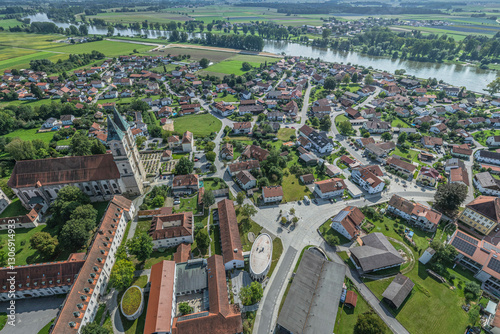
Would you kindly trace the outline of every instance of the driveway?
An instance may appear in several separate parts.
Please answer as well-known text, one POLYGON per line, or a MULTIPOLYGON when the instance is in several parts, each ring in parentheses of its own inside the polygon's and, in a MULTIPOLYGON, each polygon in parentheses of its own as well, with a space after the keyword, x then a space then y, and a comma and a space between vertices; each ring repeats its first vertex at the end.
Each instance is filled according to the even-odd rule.
MULTIPOLYGON (((7 323, 0 333, 11 334, 16 334, 37 333, 54 318, 55 318, 59 310, 59 306, 63 303, 65 299, 53 296, 48 297, 16 300, 16 315, 15 326, 8 325, 7 323)), ((0 303, 0 309, 4 312, 8 305, 5 301, 4 303, 0 303)))

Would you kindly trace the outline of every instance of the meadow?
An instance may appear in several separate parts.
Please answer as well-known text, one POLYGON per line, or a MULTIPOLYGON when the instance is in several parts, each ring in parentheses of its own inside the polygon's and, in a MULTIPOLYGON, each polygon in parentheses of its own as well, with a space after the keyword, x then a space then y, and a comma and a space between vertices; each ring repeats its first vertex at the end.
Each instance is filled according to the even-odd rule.
POLYGON ((37 133, 38 129, 19 129, 8 134, 4 135, 4 137, 15 138, 19 138, 23 140, 28 140, 39 139, 45 142, 49 143, 52 139, 54 135, 55 132, 49 132, 37 133))
POLYGON ((209 114, 201 114, 199 115, 190 115, 179 117, 174 119, 174 129, 176 133, 182 134, 186 131, 191 131, 195 136, 202 137, 210 135, 213 132, 219 132, 222 126, 222 122, 213 116, 209 114))
POLYGON ((245 73, 242 69, 243 62, 247 62, 254 67, 259 67, 261 63, 269 62, 267 63, 275 62, 274 58, 259 56, 245 55, 241 55, 237 54, 230 57, 223 61, 214 64, 208 67, 204 70, 199 73, 202 75, 208 74, 219 75, 230 74, 241 75, 245 73))

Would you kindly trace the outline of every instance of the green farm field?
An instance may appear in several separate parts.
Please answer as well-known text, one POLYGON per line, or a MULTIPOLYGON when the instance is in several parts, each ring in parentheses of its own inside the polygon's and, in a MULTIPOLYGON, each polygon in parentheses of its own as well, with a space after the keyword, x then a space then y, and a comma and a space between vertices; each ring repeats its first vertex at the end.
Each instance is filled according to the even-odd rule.
POLYGON ((8 134, 4 135, 4 137, 15 138, 17 137, 23 140, 27 140, 40 139, 48 143, 51 141, 54 135, 54 132, 51 132, 37 133, 38 129, 30 129, 26 130, 24 129, 20 129, 15 131, 8 134))

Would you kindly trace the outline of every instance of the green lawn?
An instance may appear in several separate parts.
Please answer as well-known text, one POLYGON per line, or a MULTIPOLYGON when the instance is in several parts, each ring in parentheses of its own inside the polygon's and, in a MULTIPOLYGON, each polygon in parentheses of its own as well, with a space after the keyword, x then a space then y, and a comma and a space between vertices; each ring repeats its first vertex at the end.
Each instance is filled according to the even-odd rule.
POLYGON ((221 249, 220 238, 220 230, 218 225, 211 225, 210 228, 211 248, 211 252, 212 256, 213 254, 222 255, 221 249))
POLYGON ((237 219, 239 226, 239 232, 243 250, 243 252, 250 251, 253 243, 248 240, 248 233, 253 232, 256 238, 260 233, 263 228, 251 219, 245 219, 239 212, 237 209, 237 219))
POLYGON ((12 201, 10 205, 0 214, 0 218, 14 217, 26 214, 29 212, 22 206, 20 199, 16 197, 12 201))
POLYGON ((270 278, 280 258, 283 251, 283 245, 280 238, 276 237, 273 241, 273 249, 271 266, 267 275, 270 278))
MULTIPOLYGON (((434 334, 443 333, 463 333, 468 322, 468 316, 461 308, 464 301, 462 288, 451 290, 448 285, 440 283, 427 275, 426 266, 420 264, 417 260, 413 269, 407 275, 415 284, 412 294, 402 306, 396 311, 392 310, 396 317, 410 333, 434 334), (431 309, 441 312, 427 312, 431 309)), ((380 232, 388 236, 404 242, 404 238, 395 231, 395 224, 405 224, 401 219, 394 220, 384 216, 382 221, 370 221, 374 226, 370 233, 380 232)), ((423 232, 418 229, 414 229, 414 235, 413 239, 419 251, 412 250, 414 258, 418 259, 421 253, 428 247, 430 238, 432 234, 423 232)), ((372 281, 366 280, 366 284, 380 300, 383 292, 390 283, 391 279, 372 281)), ((474 279, 470 273, 463 271, 459 268, 448 268, 449 272, 457 277, 456 284, 460 278, 464 283, 474 279)))
POLYGON ((301 185, 299 178, 290 172, 288 176, 283 176, 282 184, 284 196, 283 197, 283 201, 286 202, 302 200, 304 196, 311 196, 311 192, 309 190, 306 185, 301 185))
POLYGON ((395 146, 397 147, 391 152, 391 155, 397 155, 408 159, 413 161, 418 162, 418 156, 419 152, 411 149, 407 151, 401 151, 399 147, 395 146))
POLYGON ((7 321, 7 314, 5 312, 1 312, 3 313, 0 313, 0 332, 3 329, 7 321))
POLYGON ((205 189, 205 191, 210 190, 215 190, 227 188, 227 185, 223 179, 217 178, 216 177, 217 181, 211 178, 206 178, 204 179, 203 180, 203 185, 205 189))
POLYGON ((196 136, 204 137, 210 135, 211 133, 220 131, 222 126, 222 122, 215 117, 209 114, 202 114, 198 115, 190 115, 174 118, 174 128, 176 133, 182 134, 186 131, 190 131, 196 136))
POLYGON ((478 141, 481 145, 485 146, 489 146, 486 143, 487 138, 491 136, 500 136, 500 130, 485 130, 483 131, 479 131, 473 134, 474 139, 478 141))
POLYGON ((198 212, 197 205, 198 207, 197 201, 198 197, 197 194, 193 196, 186 198, 181 198, 179 208, 177 209, 174 208, 174 212, 193 212, 194 215, 198 212))
POLYGON ((290 141, 291 136, 294 135, 295 135, 295 129, 287 128, 280 128, 282 129, 278 130, 277 138, 282 141, 285 142, 290 141))
POLYGON ((38 129, 19 129, 17 130, 12 132, 5 135, 4 136, 4 137, 15 138, 17 137, 21 139, 26 141, 27 140, 39 139, 47 143, 51 141, 53 137, 55 132, 48 132, 38 133, 38 129))
POLYGON ((49 334, 49 330, 52 325, 53 324, 55 319, 53 319, 39 331, 38 334, 49 334))
POLYGON ((169 248, 161 251, 153 251, 149 259, 146 260, 144 265, 144 269, 151 269, 151 267, 155 264, 164 260, 173 260, 173 254, 175 253, 176 249, 177 248, 169 248))
POLYGON ((227 102, 239 102, 240 100, 237 95, 227 94, 225 97, 223 93, 219 93, 217 98, 215 98, 215 101, 218 102, 222 101, 227 102))
POLYGON ((223 74, 221 75, 229 74, 242 75, 246 72, 242 70, 242 66, 243 62, 247 62, 253 67, 259 68, 260 64, 266 62, 271 63, 277 60, 269 57, 256 56, 248 55, 236 55, 220 62, 214 64, 208 67, 204 70, 200 72, 200 75, 205 75, 206 73, 215 74, 223 74))
POLYGON ((349 117, 348 119, 345 115, 338 115, 335 119, 335 124, 337 124, 337 125, 342 122, 347 121, 349 121, 349 117))
POLYGON ((391 127, 404 128, 410 128, 410 126, 406 123, 400 119, 398 118, 397 118, 393 120, 391 124, 391 127))
POLYGON ((325 223, 321 225, 319 229, 323 236, 326 238, 331 235, 333 236, 337 236, 339 238, 340 242, 340 244, 344 244, 348 242, 349 242, 349 240, 335 230, 331 228, 331 223, 330 219, 325 222, 325 223))
POLYGON ((355 308, 344 307, 344 304, 340 303, 337 315, 335 324, 334 333, 339 334, 353 334, 353 329, 357 321, 358 316, 366 312, 371 310, 371 308, 361 295, 355 291, 358 296, 357 303, 355 308))

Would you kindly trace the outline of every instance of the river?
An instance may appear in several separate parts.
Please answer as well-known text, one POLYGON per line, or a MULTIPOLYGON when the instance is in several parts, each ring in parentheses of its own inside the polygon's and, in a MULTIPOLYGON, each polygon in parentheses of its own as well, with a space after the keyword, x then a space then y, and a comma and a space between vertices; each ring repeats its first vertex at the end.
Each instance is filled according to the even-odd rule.
MULTIPOLYGON (((375 57, 361 54, 353 51, 346 52, 303 45, 286 41, 272 41, 266 40, 263 51, 278 54, 284 53, 291 56, 299 56, 317 58, 327 62, 346 63, 356 64, 393 73, 398 69, 402 69, 406 70, 406 74, 413 75, 419 78, 436 78, 454 86, 464 86, 468 89, 476 92, 483 93, 488 83, 494 80, 497 76, 497 72, 490 70, 483 70, 473 66, 467 66, 452 64, 421 62, 397 59, 393 59, 386 57, 375 57)), ((169 37, 169 32, 164 31, 148 30, 116 29, 115 27, 114 35, 126 36, 147 35, 148 38, 153 39, 160 37, 169 37)), ((60 27, 67 28, 72 24, 55 22, 49 19, 46 14, 40 13, 26 17, 33 22, 52 22, 60 27)), ((92 26, 88 26, 88 31, 90 35, 105 35, 108 33, 107 28, 92 26)), ((200 37, 199 33, 190 36, 200 37)))

